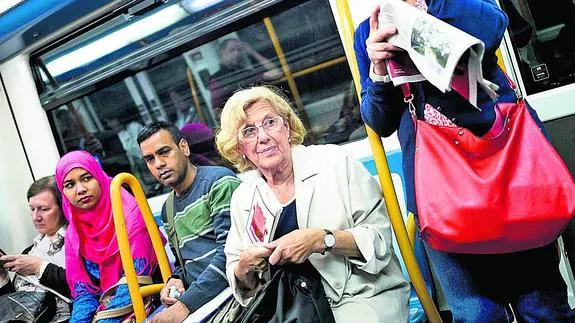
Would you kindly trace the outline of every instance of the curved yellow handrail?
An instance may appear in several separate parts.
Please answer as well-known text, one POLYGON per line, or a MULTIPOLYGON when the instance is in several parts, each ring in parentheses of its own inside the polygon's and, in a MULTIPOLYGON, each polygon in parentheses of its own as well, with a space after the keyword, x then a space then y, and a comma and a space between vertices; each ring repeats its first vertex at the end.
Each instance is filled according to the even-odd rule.
MULTIPOLYGON (((381 138, 370 128, 366 125, 367 132, 372 149, 379 179, 382 187, 384 198, 391 222, 400 250, 403 259, 412 283, 423 306, 428 319, 433 323, 442 322, 437 309, 428 292, 420 269, 414 254, 413 248, 408 236, 399 205, 393 184, 381 138)), ((349 6, 347 0, 336 0, 337 8, 340 19, 340 26, 342 29, 342 40, 356 88, 361 103, 360 92, 361 87, 359 70, 353 46, 353 40, 354 30, 349 6)))
POLYGON ((146 318, 144 306, 143 297, 158 293, 171 276, 171 271, 168 260, 158 228, 152 214, 145 195, 139 182, 133 175, 126 173, 121 173, 114 177, 110 188, 115 228, 120 254, 125 275, 136 318, 136 322, 143 322, 146 318), (140 287, 138 283, 133 258, 131 253, 122 205, 121 194, 121 185, 125 183, 129 185, 135 197, 141 212, 156 255, 164 284, 157 284, 140 287))

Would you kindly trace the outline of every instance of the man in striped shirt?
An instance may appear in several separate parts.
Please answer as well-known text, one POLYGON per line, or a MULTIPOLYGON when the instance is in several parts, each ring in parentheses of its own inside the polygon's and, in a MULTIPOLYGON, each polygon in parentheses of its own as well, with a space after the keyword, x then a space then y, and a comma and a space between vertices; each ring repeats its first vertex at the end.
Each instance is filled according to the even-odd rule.
MULTIPOLYGON (((161 292, 162 303, 169 308, 154 316, 153 322, 181 322, 188 315, 212 299, 228 286, 225 273, 225 261, 224 246, 230 225, 229 205, 232 194, 240 182, 233 172, 227 168, 216 166, 196 166, 191 163, 189 146, 179 130, 174 124, 166 122, 155 122, 145 126, 140 132, 137 139, 144 159, 150 172, 161 184, 171 187, 175 194, 173 201, 174 224, 178 245, 170 245, 176 255, 175 247, 179 249, 183 263, 179 263, 174 273, 161 292), (169 294, 173 285, 181 294, 177 300, 169 294)), ((162 209, 162 221, 167 227, 166 203, 162 209)))

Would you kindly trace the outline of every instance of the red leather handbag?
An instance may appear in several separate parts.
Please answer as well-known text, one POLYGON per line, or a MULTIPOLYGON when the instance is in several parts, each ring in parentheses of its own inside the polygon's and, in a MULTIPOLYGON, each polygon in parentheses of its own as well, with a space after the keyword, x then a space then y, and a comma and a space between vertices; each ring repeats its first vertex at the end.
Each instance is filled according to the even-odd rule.
POLYGON ((517 103, 498 103, 505 127, 500 134, 490 139, 478 138, 465 128, 434 126, 416 118, 409 85, 405 84, 402 88, 416 127, 415 169, 415 192, 421 235, 433 249, 456 253, 490 254, 514 252, 543 246, 556 240, 575 213, 575 182, 564 162, 546 138, 531 116, 523 99, 519 98, 517 103))

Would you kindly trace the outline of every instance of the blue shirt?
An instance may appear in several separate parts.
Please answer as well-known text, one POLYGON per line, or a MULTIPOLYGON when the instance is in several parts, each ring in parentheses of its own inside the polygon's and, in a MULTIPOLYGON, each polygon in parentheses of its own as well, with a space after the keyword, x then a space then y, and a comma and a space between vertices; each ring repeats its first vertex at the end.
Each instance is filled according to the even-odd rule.
MULTIPOLYGON (((76 284, 75 288, 78 295, 74 300, 72 314, 71 312, 70 322, 92 322, 93 318, 100 303, 99 299, 101 295, 95 293, 90 289, 76 284)), ((106 307, 107 310, 119 308, 131 304, 131 300, 127 284, 120 284, 117 288, 114 294, 110 299, 106 307)), ((99 265, 88 260, 84 259, 85 268, 93 282, 98 282, 100 278, 100 272, 99 265)), ((141 275, 148 276, 152 274, 149 270, 150 266, 145 259, 134 259, 134 265, 137 273, 141 275)), ((97 323, 113 323, 122 321, 124 317, 119 317, 100 320, 97 323)))

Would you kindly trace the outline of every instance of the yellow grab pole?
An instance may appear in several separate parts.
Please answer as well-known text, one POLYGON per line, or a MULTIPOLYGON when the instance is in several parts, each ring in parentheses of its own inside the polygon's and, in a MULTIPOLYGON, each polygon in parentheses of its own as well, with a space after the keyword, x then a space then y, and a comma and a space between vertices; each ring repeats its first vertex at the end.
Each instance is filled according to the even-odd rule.
MULTIPOLYGON (((345 63, 348 59, 344 56, 342 56, 314 65, 309 67, 292 73, 292 75, 294 79, 311 73, 325 69, 329 67, 334 66, 341 63, 345 63)), ((287 81, 287 77, 283 77, 283 78, 278 81, 287 81)))
POLYGON ((407 220, 407 233, 410 241, 413 247, 414 249, 415 247, 416 225, 415 223, 414 214, 410 212, 409 212, 407 220))
POLYGON ((496 53, 497 61, 497 62, 499 66, 503 71, 503 72, 507 73, 507 71, 504 63, 502 54, 501 49, 497 49, 496 53))
MULTIPOLYGON (((423 306, 428 319, 432 323, 442 322, 437 309, 427 290, 422 274, 414 254, 412 246, 408 236, 399 205, 393 184, 381 138, 368 126, 366 125, 368 136, 373 153, 379 179, 382 187, 384 198, 391 222, 400 250, 403 259, 412 283, 423 306)), ((359 98, 361 103, 360 92, 361 86, 359 70, 354 50, 353 43, 354 28, 349 7, 347 0, 336 0, 337 8, 339 15, 343 44, 359 98)))
POLYGON ((206 124, 207 124, 207 120, 200 102, 198 94, 196 90, 195 82, 193 76, 191 68, 187 67, 187 76, 189 85, 193 99, 195 107, 198 112, 200 120, 201 123, 206 124))
POLYGON ((122 204, 121 193, 121 185, 124 183, 129 185, 135 197, 141 212, 152 242, 164 283, 171 277, 171 271, 158 228, 152 214, 146 198, 139 181, 133 175, 126 173, 121 173, 114 177, 110 188, 115 228, 122 263, 133 307, 136 318, 136 322, 142 322, 146 319, 143 298, 161 290, 163 284, 145 286, 140 289, 137 279, 137 276, 130 248, 122 204))
POLYGON ((303 105, 300 94, 289 66, 282 47, 279 41, 279 39, 270 18, 266 16, 263 21, 273 45, 282 68, 284 75, 294 99, 296 106, 298 110, 299 116, 303 123, 306 128, 311 130, 311 125, 308 117, 303 105))

